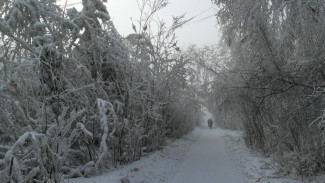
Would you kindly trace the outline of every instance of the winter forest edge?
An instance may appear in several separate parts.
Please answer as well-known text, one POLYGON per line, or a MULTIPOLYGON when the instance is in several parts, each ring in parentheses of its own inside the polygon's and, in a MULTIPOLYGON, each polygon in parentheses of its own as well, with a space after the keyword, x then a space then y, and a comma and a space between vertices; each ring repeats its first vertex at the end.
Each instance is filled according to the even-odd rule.
POLYGON ((197 46, 182 48, 178 46, 175 32, 190 21, 184 15, 173 17, 173 23, 169 26, 154 15, 168 5, 168 0, 138 0, 141 16, 131 24, 135 33, 122 37, 116 30, 105 5, 105 0, 82 0, 82 10, 59 6, 55 0, 7 0, 0 3, 0 182, 60 182, 67 178, 94 176, 104 170, 133 162, 149 153, 162 149, 168 139, 177 139, 194 129, 201 117, 201 106, 205 105, 216 117, 216 122, 219 127, 244 131, 243 139, 248 147, 274 160, 278 174, 284 176, 314 176, 325 172, 325 66, 324 62, 325 36, 325 2, 316 0, 302 1, 265 0, 247 1, 211 0, 216 7, 215 19, 223 36, 218 45, 201 47, 197 46))

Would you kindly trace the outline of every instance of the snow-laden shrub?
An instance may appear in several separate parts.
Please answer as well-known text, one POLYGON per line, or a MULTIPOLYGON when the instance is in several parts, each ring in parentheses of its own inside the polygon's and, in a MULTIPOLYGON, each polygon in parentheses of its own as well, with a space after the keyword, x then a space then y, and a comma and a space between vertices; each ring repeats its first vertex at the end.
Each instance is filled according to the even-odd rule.
MULTIPOLYGON (((77 123, 76 127, 72 129, 76 119, 82 115, 86 110, 82 110, 77 112, 74 111, 70 112, 70 116, 66 116, 68 109, 66 107, 62 114, 58 118, 58 123, 52 124, 44 134, 33 131, 26 132, 20 136, 14 144, 10 146, 4 157, 1 161, 1 174, 4 179, 11 180, 14 182, 32 182, 39 181, 60 182, 62 179, 61 169, 66 162, 69 161, 67 157, 70 155, 70 148, 75 140, 83 136, 92 137, 92 133, 87 130, 82 123, 77 123)), ((75 170, 69 170, 68 175, 74 173, 75 170)))
MULTIPOLYGON (((148 153, 161 148, 168 137, 179 137, 192 129, 193 120, 197 109, 196 100, 189 101, 186 99, 194 96, 193 92, 187 93, 187 73, 185 67, 187 62, 177 54, 174 32, 181 18, 176 18, 172 28, 168 31, 160 30, 160 34, 165 34, 167 42, 159 43, 160 48, 153 48, 153 38, 146 35, 144 44, 133 41, 135 45, 131 45, 119 35, 110 19, 106 8, 101 0, 89 0, 83 1, 84 8, 80 11, 71 8, 65 12, 52 1, 30 0, 5 1, 5 7, 0 7, 0 11, 3 16, 0 20, 1 41, 6 44, 1 45, 0 74, 0 127, 0 165, 1 182, 60 182, 66 177, 92 176, 106 168, 133 161, 148 153), (152 63, 157 63, 153 68, 152 63)), ((159 1, 158 6, 164 6, 164 1, 159 1)), ((157 36, 155 41, 159 41, 157 36)))
POLYGON ((258 1, 239 1, 214 0, 215 4, 224 7, 218 11, 217 18, 221 25, 223 33, 222 43, 229 49, 228 70, 222 77, 225 82, 221 84, 226 88, 225 92, 229 93, 227 99, 235 101, 239 106, 236 111, 242 118, 246 145, 262 152, 266 155, 274 157, 282 167, 282 172, 286 174, 304 175, 308 176, 325 171, 324 148, 323 110, 325 106, 324 97, 325 76, 324 71, 324 58, 320 53, 324 52, 322 47, 325 37, 325 22, 320 20, 325 16, 324 1, 311 0, 307 2, 297 1, 290 2, 262 0, 258 1))

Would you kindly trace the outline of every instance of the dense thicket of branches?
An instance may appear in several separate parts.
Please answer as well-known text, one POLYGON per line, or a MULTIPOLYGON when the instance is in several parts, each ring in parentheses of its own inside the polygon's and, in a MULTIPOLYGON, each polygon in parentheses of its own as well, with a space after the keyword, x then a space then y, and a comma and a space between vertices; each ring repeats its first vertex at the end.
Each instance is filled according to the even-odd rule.
POLYGON ((0 30, 1 34, 0 69, 0 182, 59 182, 64 177, 91 176, 102 169, 133 161, 147 153, 161 148, 167 137, 176 138, 191 130, 198 117, 199 106, 195 96, 195 89, 187 79, 193 76, 192 70, 185 69, 192 63, 183 57, 175 42, 175 30, 186 21, 182 17, 175 17, 172 27, 168 28, 165 23, 159 22, 159 29, 156 34, 151 31, 150 22, 155 12, 167 5, 167 0, 140 1, 141 17, 138 25, 134 25, 135 33, 124 39, 119 35, 111 21, 105 6, 101 0, 82 0, 83 10, 59 8, 54 0, 9 0, 0 2, 0 30))
POLYGON ((229 76, 229 69, 233 64, 230 60, 229 51, 227 47, 221 44, 222 46, 215 45, 202 47, 192 46, 187 49, 185 54, 186 58, 195 62, 194 70, 197 75, 198 81, 200 86, 198 94, 205 102, 205 104, 214 115, 215 120, 215 124, 219 127, 224 128, 237 129, 242 129, 241 119, 241 115, 232 115, 237 112, 240 107, 236 104, 229 92, 229 88, 226 83, 232 82, 229 76))
POLYGON ((233 114, 241 117, 245 133, 245 140, 248 145, 276 158, 283 169, 282 173, 292 173, 302 175, 312 175, 325 171, 325 122, 324 118, 325 100, 325 66, 324 62, 325 34, 325 2, 317 0, 302 1, 266 0, 236 0, 232 1, 224 0, 213 0, 219 7, 217 16, 223 32, 223 42, 230 50, 223 55, 227 59, 225 69, 216 76, 211 88, 217 102, 224 101, 233 110, 238 111, 233 114))

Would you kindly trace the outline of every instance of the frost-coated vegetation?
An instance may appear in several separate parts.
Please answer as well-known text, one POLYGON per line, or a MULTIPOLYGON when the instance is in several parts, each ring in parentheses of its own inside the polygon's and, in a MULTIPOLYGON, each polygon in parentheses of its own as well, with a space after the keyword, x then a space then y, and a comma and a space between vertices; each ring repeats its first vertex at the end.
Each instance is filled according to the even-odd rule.
POLYGON ((208 68, 214 72, 213 82, 209 83, 211 94, 211 104, 221 114, 228 115, 230 110, 231 116, 241 120, 244 131, 246 144, 251 147, 275 158, 280 168, 278 169, 281 174, 291 174, 307 176, 325 172, 325 118, 324 114, 325 104, 325 66, 324 62, 325 34, 325 1, 313 0, 271 0, 212 0, 218 7, 217 17, 223 34, 222 48, 225 52, 217 51, 220 63, 216 68, 216 63, 208 68))
POLYGON ((169 0, 137 0, 141 17, 137 20, 132 19, 133 34, 122 37, 115 28, 103 0, 82 0, 82 10, 58 6, 56 0, 7 0, 0 3, 0 182, 60 182, 66 177, 90 177, 105 169, 132 162, 153 151, 161 149, 167 138, 178 138, 192 130, 200 115, 200 102, 206 99, 209 108, 215 115, 215 124, 220 127, 244 130, 244 138, 247 145, 277 160, 276 168, 280 175, 295 175, 310 176, 325 172, 325 59, 325 1, 315 0, 211 0, 217 7, 217 17, 222 33, 221 45, 200 48, 193 46, 184 51, 177 45, 175 31, 189 21, 182 16, 174 17, 170 27, 154 15, 167 5, 169 0))
POLYGON ((195 94, 197 89, 193 83, 196 76, 191 69, 192 65, 191 61, 182 55, 175 39, 175 30, 187 21, 182 17, 173 17, 174 23, 168 28, 165 23, 158 21, 158 31, 154 34, 150 26, 154 14, 168 4, 167 0, 140 1, 141 19, 133 24, 134 33, 125 38, 121 37, 110 20, 109 13, 101 0, 82 0, 83 10, 61 8, 54 0, 8 0, 0 2, 0 30, 1 34, 0 51, 0 182, 60 182, 65 177, 89 177, 105 169, 136 160, 148 153, 161 148, 165 143, 166 138, 177 138, 191 130, 198 117, 199 105, 195 94))

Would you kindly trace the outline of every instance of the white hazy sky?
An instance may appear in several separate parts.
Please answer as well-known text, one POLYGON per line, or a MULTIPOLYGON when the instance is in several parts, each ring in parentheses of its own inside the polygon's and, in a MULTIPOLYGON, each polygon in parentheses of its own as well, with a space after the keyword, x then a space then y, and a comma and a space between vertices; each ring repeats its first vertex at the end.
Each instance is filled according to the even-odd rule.
MULTIPOLYGON (((186 25, 179 29, 176 34, 179 46, 186 46, 191 44, 204 45, 212 45, 217 43, 220 37, 220 33, 216 25, 216 19, 213 15, 214 15, 216 11, 213 7, 211 0, 169 0, 170 4, 159 13, 159 18, 162 19, 168 23, 172 23, 172 16, 178 16, 186 13, 186 18, 190 18, 208 9, 210 9, 198 16, 186 25), (207 17, 209 18, 202 20, 207 17)), ((106 6, 113 21, 117 29, 122 36, 126 36, 131 33, 135 33, 132 29, 131 16, 135 20, 139 19, 139 12, 136 0, 107 0, 106 6)), ((82 0, 69 0, 67 4, 77 2, 82 0)))

